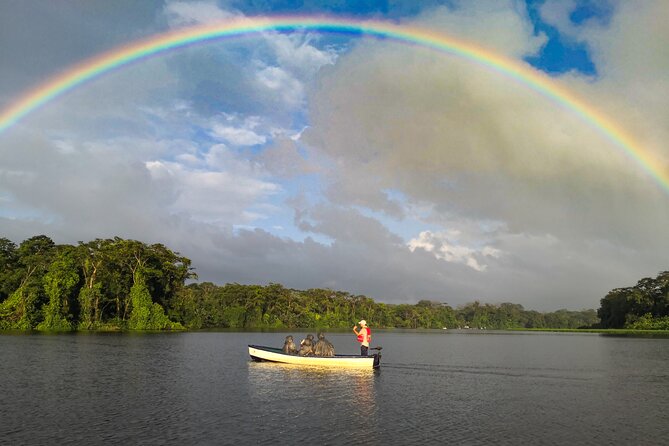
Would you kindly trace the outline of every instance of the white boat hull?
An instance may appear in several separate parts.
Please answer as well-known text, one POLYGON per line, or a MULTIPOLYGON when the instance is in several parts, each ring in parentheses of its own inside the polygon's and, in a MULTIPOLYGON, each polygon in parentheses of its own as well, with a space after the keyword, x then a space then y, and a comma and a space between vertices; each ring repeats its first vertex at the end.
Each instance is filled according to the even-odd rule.
POLYGON ((279 349, 261 346, 249 345, 249 354, 254 361, 266 361, 307 366, 317 366, 331 368, 342 368, 371 369, 379 367, 379 360, 378 355, 371 356, 337 355, 330 357, 302 356, 285 354, 279 349))

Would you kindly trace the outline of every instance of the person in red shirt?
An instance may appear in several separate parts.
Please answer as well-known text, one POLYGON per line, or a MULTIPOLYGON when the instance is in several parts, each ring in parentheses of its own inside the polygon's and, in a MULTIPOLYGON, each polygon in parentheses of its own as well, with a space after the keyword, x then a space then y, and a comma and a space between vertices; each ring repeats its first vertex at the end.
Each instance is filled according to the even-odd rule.
POLYGON ((357 325, 354 325, 353 330, 357 337, 358 342, 360 342, 361 348, 361 356, 367 356, 368 354, 369 345, 371 341, 371 329, 367 326, 367 322, 363 319, 358 323, 361 327, 359 331, 357 329, 357 325))

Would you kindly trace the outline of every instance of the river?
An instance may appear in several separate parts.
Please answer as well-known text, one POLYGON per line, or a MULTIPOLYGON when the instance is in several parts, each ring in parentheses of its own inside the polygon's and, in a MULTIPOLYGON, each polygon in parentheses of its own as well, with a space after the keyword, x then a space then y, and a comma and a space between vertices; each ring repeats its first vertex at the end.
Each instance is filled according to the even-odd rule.
MULTIPOLYGON (((518 444, 547 445, 650 445, 669 444, 669 339, 614 337, 592 334, 433 330, 429 331, 375 330, 373 345, 383 345, 382 368, 378 371, 331 371, 249 361, 247 344, 282 346, 286 332, 198 332, 138 334, 7 334, 0 336, 0 444, 85 444, 204 445, 325 444, 410 445, 443 444, 490 445, 518 444)), ((355 353, 358 349, 353 333, 328 333, 338 353, 355 353)), ((299 340, 305 333, 293 332, 299 340)))

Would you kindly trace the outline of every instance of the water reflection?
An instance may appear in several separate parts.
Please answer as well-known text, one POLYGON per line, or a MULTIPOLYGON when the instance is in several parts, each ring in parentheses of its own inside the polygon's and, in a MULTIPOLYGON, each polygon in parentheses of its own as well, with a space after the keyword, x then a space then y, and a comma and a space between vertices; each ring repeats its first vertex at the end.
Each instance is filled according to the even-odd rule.
POLYGON ((262 399, 268 396, 275 398, 277 394, 286 395, 301 395, 306 394, 316 398, 326 396, 342 401, 348 401, 352 403, 363 402, 372 408, 375 404, 374 377, 376 373, 372 370, 340 369, 323 368, 314 366, 304 367, 287 364, 249 361, 248 365, 250 389, 254 398, 262 399))
POLYGON ((337 431, 337 426, 346 426, 353 438, 363 438, 376 424, 376 399, 375 378, 378 372, 371 370, 332 369, 316 367, 302 367, 293 365, 264 362, 248 362, 249 392, 252 406, 264 408, 263 425, 267 428, 299 429, 305 425, 310 427, 310 433, 305 432, 303 440, 313 437, 314 429, 323 433, 330 432, 334 435, 337 431))

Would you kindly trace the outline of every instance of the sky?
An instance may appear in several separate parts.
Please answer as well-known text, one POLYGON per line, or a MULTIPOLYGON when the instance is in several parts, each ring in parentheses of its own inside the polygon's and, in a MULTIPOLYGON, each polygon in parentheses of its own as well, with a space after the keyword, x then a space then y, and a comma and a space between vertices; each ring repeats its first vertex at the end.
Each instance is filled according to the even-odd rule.
MULTIPOLYGON (((600 130, 569 108, 496 71, 465 58, 387 39, 300 31, 269 31, 179 49, 120 68, 83 84, 34 111, 0 134, 0 235, 17 243, 42 233, 61 244, 116 236, 163 244, 191 259, 201 282, 258 284, 281 283, 293 289, 330 288, 368 296, 382 303, 414 303, 424 298, 457 306, 476 300, 494 304, 513 302, 538 311, 596 308, 607 292, 669 269, 669 190, 600 130)), ((382 21, 431 31, 472 43, 547 76, 614 123, 654 160, 659 171, 669 171, 669 54, 668 3, 663 0, 521 0, 252 1, 8 0, 0 2, 0 111, 74 64, 126 44, 175 29, 247 17, 299 15, 382 21)))

